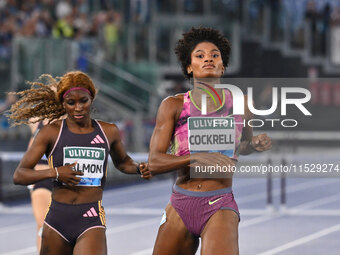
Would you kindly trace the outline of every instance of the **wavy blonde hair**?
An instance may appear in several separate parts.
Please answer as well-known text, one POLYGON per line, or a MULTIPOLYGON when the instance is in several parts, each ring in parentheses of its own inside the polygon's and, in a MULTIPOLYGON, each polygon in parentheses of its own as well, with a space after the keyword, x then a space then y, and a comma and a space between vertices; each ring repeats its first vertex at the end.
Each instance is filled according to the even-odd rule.
POLYGON ((74 87, 80 87, 88 89, 90 92, 93 99, 96 94, 96 89, 92 81, 88 75, 79 71, 72 71, 67 73, 63 76, 54 78, 48 74, 41 75, 36 82, 26 82, 31 85, 31 88, 20 92, 13 92, 9 94, 17 94, 20 98, 17 102, 12 105, 7 115, 13 127, 15 125, 35 123, 46 119, 50 123, 54 120, 61 118, 66 112, 63 106, 63 96, 66 91, 74 87))

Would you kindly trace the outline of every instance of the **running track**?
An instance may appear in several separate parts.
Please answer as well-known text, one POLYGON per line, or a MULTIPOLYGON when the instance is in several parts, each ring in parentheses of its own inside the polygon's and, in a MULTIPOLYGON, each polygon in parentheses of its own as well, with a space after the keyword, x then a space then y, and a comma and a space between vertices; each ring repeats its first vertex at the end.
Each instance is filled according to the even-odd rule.
MULTIPOLYGON (((290 255, 302 254, 317 255, 323 254, 332 255, 338 255, 340 250, 340 179, 311 178, 307 179, 297 178, 287 180, 287 208, 280 208, 278 204, 279 198, 279 181, 274 179, 274 211, 266 208, 266 180, 262 178, 235 178, 233 187, 235 198, 241 211, 241 220, 239 232, 240 255, 252 255, 256 254, 267 255, 275 254, 290 255)), ((125 255, 148 255, 152 253, 152 249, 163 210, 169 199, 172 184, 172 180, 157 180, 150 182, 142 180, 140 184, 105 190, 103 202, 106 213, 108 249, 108 254, 125 255)), ((36 254, 35 246, 35 225, 30 206, 28 202, 13 206, 5 206, 0 209, 0 254, 7 255, 36 254)))

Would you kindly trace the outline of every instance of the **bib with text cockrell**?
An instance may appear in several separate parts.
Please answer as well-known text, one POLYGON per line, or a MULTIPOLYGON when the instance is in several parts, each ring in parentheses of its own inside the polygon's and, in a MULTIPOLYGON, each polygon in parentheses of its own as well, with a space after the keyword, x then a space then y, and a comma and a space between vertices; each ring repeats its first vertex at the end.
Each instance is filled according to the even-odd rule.
POLYGON ((73 170, 77 171, 81 171, 85 174, 82 176, 78 176, 82 178, 81 179, 77 186, 101 186, 101 180, 104 174, 105 148, 81 147, 76 146, 72 147, 63 147, 64 152, 63 165, 71 164, 77 161, 77 165, 73 167, 73 170))
POLYGON ((231 158, 234 154, 235 148, 235 125, 233 117, 188 117, 188 137, 189 149, 190 153, 201 152, 219 152, 231 158))

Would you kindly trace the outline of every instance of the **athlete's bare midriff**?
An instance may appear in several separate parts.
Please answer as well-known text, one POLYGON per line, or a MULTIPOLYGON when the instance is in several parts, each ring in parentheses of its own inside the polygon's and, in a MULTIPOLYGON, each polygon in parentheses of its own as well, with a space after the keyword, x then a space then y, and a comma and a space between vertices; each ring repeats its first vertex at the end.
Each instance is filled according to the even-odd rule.
POLYGON ((101 187, 82 187, 78 186, 74 187, 66 186, 61 186, 59 187, 55 187, 52 193, 52 199, 58 202, 69 204, 78 204, 95 202, 101 200, 103 191, 101 187))
POLYGON ((190 178, 190 171, 187 167, 187 169, 181 169, 177 171, 178 177, 175 184, 184 189, 192 191, 202 191, 200 192, 222 189, 232 187, 232 178, 214 178, 216 179, 211 178, 207 179, 208 178, 193 178, 195 179, 190 178))

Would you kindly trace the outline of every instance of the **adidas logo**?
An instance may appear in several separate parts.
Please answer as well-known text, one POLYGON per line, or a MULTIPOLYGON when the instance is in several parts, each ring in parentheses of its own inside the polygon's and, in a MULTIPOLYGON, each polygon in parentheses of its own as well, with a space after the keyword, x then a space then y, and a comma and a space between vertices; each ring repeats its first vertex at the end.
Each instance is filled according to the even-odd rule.
POLYGON ((91 142, 91 144, 96 144, 105 143, 104 140, 99 136, 101 135, 97 135, 91 142))
POLYGON ((98 215, 94 208, 93 207, 85 213, 84 212, 83 217, 97 217, 98 215))

